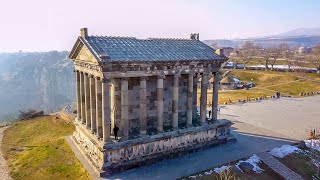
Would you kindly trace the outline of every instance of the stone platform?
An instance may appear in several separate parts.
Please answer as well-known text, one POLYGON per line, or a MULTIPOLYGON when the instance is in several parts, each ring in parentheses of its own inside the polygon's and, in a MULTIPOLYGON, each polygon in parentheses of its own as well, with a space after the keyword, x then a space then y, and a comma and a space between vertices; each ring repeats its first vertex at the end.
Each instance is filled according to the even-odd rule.
POLYGON ((129 169, 154 163, 163 160, 178 157, 193 152, 213 146, 224 143, 230 140, 234 140, 233 136, 230 133, 231 122, 227 120, 219 120, 212 123, 206 124, 199 126, 195 126, 168 132, 161 133, 154 135, 144 135, 136 138, 118 142, 113 141, 108 144, 104 145, 85 129, 80 125, 76 125, 76 130, 72 137, 73 142, 88 162, 100 176, 106 176, 129 169))

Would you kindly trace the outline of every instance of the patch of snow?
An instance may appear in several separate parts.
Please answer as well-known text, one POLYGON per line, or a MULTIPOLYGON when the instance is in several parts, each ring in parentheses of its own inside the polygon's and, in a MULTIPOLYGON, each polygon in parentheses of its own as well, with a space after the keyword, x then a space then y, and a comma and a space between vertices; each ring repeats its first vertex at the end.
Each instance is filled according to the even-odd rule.
POLYGON ((233 78, 233 81, 237 83, 241 82, 240 81, 239 79, 235 78, 233 78))
POLYGON ((320 162, 319 162, 314 159, 312 159, 312 163, 317 167, 320 167, 320 162))
POLYGON ((232 167, 230 166, 221 166, 223 167, 214 168, 214 172, 215 172, 219 174, 226 170, 230 169, 232 167))
MULTIPOLYGON (((242 162, 246 162, 249 163, 254 166, 253 171, 257 173, 260 173, 264 171, 264 170, 259 167, 258 164, 262 162, 261 161, 259 157, 255 154, 253 154, 250 158, 244 161, 242 160, 237 163, 236 166, 239 167, 239 166, 242 162)), ((241 169, 240 167, 239 169, 241 169)))
POLYGON ((276 157, 281 158, 282 158, 292 153, 297 152, 301 152, 303 151, 298 148, 294 146, 288 145, 284 145, 278 148, 274 148, 268 153, 276 157))
POLYGON ((195 179, 197 176, 189 176, 189 178, 195 179))
POLYGON ((205 172, 205 175, 210 175, 215 171, 211 170, 207 172, 205 172))
POLYGON ((316 140, 306 140, 304 141, 307 147, 310 148, 314 149, 320 152, 320 140, 318 139, 316 140))

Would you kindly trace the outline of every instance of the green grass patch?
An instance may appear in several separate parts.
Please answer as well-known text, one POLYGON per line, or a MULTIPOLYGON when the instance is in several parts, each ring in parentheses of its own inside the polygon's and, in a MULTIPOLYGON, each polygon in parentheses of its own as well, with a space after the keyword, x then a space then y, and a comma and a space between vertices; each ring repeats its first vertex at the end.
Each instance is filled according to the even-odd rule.
POLYGON ((31 120, 18 122, 14 124, 6 130, 3 139, 3 147, 2 147, 4 156, 8 163, 10 174, 13 179, 90 179, 87 173, 80 163, 76 158, 67 143, 65 142, 64 137, 71 134, 74 130, 73 124, 64 121, 60 119, 57 119, 53 116, 44 116, 31 120))

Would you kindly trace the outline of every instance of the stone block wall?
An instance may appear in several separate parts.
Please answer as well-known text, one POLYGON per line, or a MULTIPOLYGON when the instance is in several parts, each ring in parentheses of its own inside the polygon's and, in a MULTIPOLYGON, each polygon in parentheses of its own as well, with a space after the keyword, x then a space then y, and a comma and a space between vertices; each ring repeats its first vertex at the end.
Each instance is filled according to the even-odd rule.
MULTIPOLYGON (((140 128, 139 118, 140 106, 140 78, 128 78, 129 112, 129 135, 132 136, 139 134, 140 128)), ((147 110, 147 134, 156 133, 157 129, 157 76, 153 76, 147 78, 147 100, 146 104, 147 110)), ((164 87, 163 91, 164 101, 164 109, 163 113, 164 125, 164 130, 169 131, 172 127, 172 98, 173 80, 173 76, 166 76, 164 80, 164 87)), ((187 101, 188 75, 182 75, 179 79, 179 100, 178 109, 179 117, 179 127, 186 126, 187 122, 187 101)), ((122 124, 121 119, 121 79, 115 79, 113 82, 114 87, 115 111, 114 116, 115 120, 115 124, 120 128, 122 124)), ((119 134, 122 135, 121 127, 120 129, 119 134)))
POLYGON ((156 162, 162 160, 162 159, 173 158, 181 155, 218 144, 226 142, 230 136, 230 128, 231 122, 227 121, 223 121, 217 124, 209 125, 206 127, 202 126, 198 127, 193 127, 182 130, 168 132, 151 136, 144 137, 125 142, 120 142, 116 144, 108 146, 104 153, 104 160, 105 164, 103 170, 108 174, 110 174, 139 166, 156 162))
POLYGON ((97 169, 102 169, 104 164, 104 156, 103 149, 100 149, 98 145, 92 140, 94 138, 92 134, 89 134, 78 125, 76 123, 75 128, 76 128, 73 134, 73 137, 75 141, 81 150, 82 153, 89 157, 90 163, 91 164, 97 169))

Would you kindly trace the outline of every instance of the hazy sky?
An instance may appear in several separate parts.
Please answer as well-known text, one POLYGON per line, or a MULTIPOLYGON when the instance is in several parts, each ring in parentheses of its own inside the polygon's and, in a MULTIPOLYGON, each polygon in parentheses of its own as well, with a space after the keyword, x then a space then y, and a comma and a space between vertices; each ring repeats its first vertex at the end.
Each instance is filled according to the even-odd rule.
POLYGON ((222 39, 239 38, 259 36, 275 34, 302 27, 320 27, 320 0, 113 0, 0 0, 0 52, 16 51, 20 50, 29 51, 70 50, 78 35, 80 27, 88 27, 89 34, 96 35, 133 36, 140 38, 157 37, 175 37, 188 38, 190 33, 195 32, 200 33, 200 40, 217 38, 222 39))

